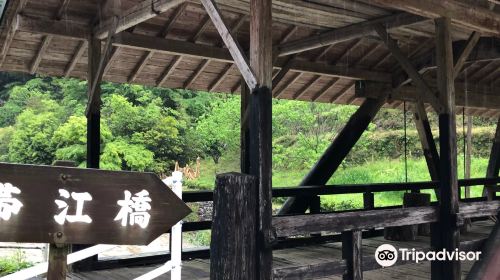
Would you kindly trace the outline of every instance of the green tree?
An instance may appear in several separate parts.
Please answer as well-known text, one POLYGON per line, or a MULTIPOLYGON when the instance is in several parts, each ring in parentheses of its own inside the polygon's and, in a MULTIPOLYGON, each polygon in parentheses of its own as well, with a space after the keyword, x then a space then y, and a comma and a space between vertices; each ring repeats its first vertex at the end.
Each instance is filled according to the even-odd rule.
POLYGON ((230 97, 224 100, 221 100, 215 105, 210 113, 201 118, 197 125, 196 130, 200 138, 205 154, 211 157, 216 165, 225 150, 233 150, 239 145, 240 133, 240 99, 235 97, 230 97))
POLYGON ((61 122, 60 116, 53 112, 34 113, 36 112, 31 109, 27 109, 18 116, 15 126, 14 125, 15 130, 9 145, 9 160, 12 162, 35 164, 51 164, 54 159, 54 153, 55 151, 50 140, 54 132, 60 124, 61 122))

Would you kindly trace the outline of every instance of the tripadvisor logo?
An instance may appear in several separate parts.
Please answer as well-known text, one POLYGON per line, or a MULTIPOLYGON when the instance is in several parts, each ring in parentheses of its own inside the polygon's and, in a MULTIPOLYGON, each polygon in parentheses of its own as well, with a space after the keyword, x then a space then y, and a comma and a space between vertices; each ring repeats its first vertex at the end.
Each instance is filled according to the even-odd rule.
POLYGON ((398 252, 395 247, 389 244, 383 244, 378 247, 375 252, 375 258, 378 264, 383 267, 388 267, 393 265, 397 262, 398 258, 398 252))
POLYGON ((412 261, 416 263, 423 261, 432 261, 436 260, 441 261, 449 260, 464 261, 475 261, 479 260, 481 252, 479 251, 471 251, 467 252, 456 249, 450 252, 444 249, 439 251, 420 251, 415 249, 399 248, 399 251, 393 246, 389 244, 383 244, 378 247, 375 252, 375 259, 380 266, 387 267, 394 265, 397 261, 398 257, 403 261, 412 261))

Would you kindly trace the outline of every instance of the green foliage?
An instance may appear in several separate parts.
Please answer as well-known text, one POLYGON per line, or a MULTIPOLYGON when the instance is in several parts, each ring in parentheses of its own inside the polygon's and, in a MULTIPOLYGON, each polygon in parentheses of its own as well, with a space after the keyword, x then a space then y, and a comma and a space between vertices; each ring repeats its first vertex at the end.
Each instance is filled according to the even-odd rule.
POLYGON ((3 276, 10 274, 23 269, 31 267, 33 264, 26 260, 26 258, 25 254, 20 251, 16 252, 16 253, 9 257, 4 257, 0 258, 0 277, 3 276))
POLYGON ((210 114, 203 116, 198 123, 196 129, 202 143, 204 152, 213 159, 214 162, 217 163, 225 150, 229 150, 234 149, 238 145, 240 137, 240 102, 239 98, 229 97, 227 99, 219 101, 213 108, 210 114))
POLYGON ((154 163, 154 154, 143 146, 138 144, 131 144, 123 139, 118 139, 108 144, 107 143, 102 154, 101 167, 102 169, 111 170, 132 170, 141 171, 152 170, 154 163))

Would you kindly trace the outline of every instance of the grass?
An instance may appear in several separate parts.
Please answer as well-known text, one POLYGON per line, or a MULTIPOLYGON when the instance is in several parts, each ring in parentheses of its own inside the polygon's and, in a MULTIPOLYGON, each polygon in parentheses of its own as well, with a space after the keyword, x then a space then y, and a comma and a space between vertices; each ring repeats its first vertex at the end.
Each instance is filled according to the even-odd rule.
MULTIPOLYGON (((353 166, 341 166, 329 181, 329 185, 340 184, 392 183, 399 182, 406 182, 404 161, 395 159, 382 159, 377 161, 371 161, 361 165, 353 166)), ((197 180, 186 183, 193 189, 213 189, 215 180, 215 174, 232 171, 239 171, 239 158, 232 153, 226 153, 234 155, 221 158, 220 163, 216 165, 210 160, 203 160, 201 164, 201 177, 197 180)), ((331 195, 321 196, 321 206, 324 211, 334 211, 354 209, 363 207, 363 199, 362 194, 345 194, 341 195, 331 195)), ((309 170, 273 170, 273 188, 297 186, 309 170)), ((430 179, 425 160, 421 158, 415 159, 408 159, 408 182, 429 181, 430 179)), ((402 205, 403 191, 395 191, 393 192, 375 193, 375 207, 397 205, 402 205)), ((201 231, 187 234, 186 238, 191 245, 195 246, 206 245, 210 244, 210 231, 201 231)), ((484 158, 473 158, 471 164, 471 178, 485 177, 488 159, 484 158)), ((471 197, 477 197, 482 195, 482 186, 471 187, 471 197)), ((275 198, 272 205, 275 210, 280 208, 286 198, 275 198)), ((458 158, 458 177, 463 179, 463 158, 458 158)), ((436 200, 433 190, 424 190, 423 192, 431 193, 432 200, 436 200)), ((196 219, 196 214, 191 214, 190 219, 196 219)), ((189 205, 197 208, 195 204, 189 205)))
POLYGON ((0 258, 0 277, 10 274, 15 272, 32 266, 32 263, 31 263, 27 261, 24 253, 20 251, 17 251, 16 253, 9 257, 4 257, 0 258))
MULTIPOLYGON (((382 159, 375 161, 371 161, 361 165, 353 166, 341 166, 332 177, 327 184, 353 184, 405 182, 405 169, 403 160, 393 159, 382 159)), ((196 188, 209 189, 213 189, 216 173, 220 173, 232 171, 239 171, 239 158, 233 153, 226 153, 227 155, 221 159, 219 164, 215 164, 210 160, 203 160, 201 166, 201 176, 197 181, 188 183, 196 188)), ((322 208, 330 210, 341 210, 351 208, 361 208, 363 201, 362 194, 347 194, 343 195, 337 195, 321 196, 322 208)), ((273 170, 273 188, 297 186, 305 175, 307 174, 308 170, 273 170)), ((424 158, 412 158, 407 161, 408 167, 408 182, 429 181, 430 179, 424 158)), ((399 191, 395 192, 375 193, 375 206, 380 206, 401 205, 403 193, 399 191)), ((471 164, 471 177, 474 178, 485 176, 488 159, 484 158, 473 158, 471 164)), ((463 157, 458 157, 458 174, 459 178, 463 178, 463 157)), ((472 197, 481 196, 482 186, 471 187, 471 193, 472 197)), ((275 207, 279 207, 283 200, 276 200, 275 207)), ((431 193, 434 201, 435 197, 432 189, 424 192, 431 193)))

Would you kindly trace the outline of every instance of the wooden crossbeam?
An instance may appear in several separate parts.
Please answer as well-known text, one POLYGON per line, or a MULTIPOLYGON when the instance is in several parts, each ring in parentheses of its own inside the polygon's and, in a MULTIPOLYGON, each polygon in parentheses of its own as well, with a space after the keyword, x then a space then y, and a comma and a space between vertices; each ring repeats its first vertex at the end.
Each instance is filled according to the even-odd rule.
MULTIPOLYGON (((412 109, 413 111, 413 117, 418 134, 422 147, 423 152, 426 162, 431 180, 435 181, 439 181, 439 156, 432 132, 430 124, 424 104, 421 100, 418 100, 414 105, 412 109)), ((437 197, 439 198, 439 192, 435 191, 437 197)))
MULTIPOLYGON (((134 6, 123 12, 121 17, 119 18, 117 27, 115 32, 119 33, 131 27, 155 17, 160 14, 186 1, 184 0, 144 0, 144 1, 134 6)), ((112 27, 113 23, 111 19, 109 19, 97 25, 94 29, 94 33, 97 38, 102 39, 106 38, 111 27, 112 27)))
POLYGON ((399 47, 396 41, 392 39, 383 26, 379 25, 375 27, 376 32, 385 44, 392 54, 415 83, 420 91, 422 96, 428 95, 435 110, 439 112, 443 109, 436 95, 428 85, 427 83, 412 64, 409 59, 405 56, 399 47))
POLYGON ((292 41, 282 44, 278 48, 279 56, 284 56, 292 54, 326 46, 337 43, 351 40, 372 35, 376 35, 374 28, 377 25, 381 25, 388 29, 396 28, 401 26, 413 24, 425 20, 421 17, 405 13, 397 14, 358 23, 326 32, 319 35, 316 35, 302 39, 292 41))
POLYGON ((244 80, 251 89, 255 88, 257 84, 256 76, 250 67, 248 60, 244 54, 243 50, 229 30, 218 8, 213 0, 201 0, 201 1, 212 21, 214 25, 218 31, 229 51, 236 65, 240 71, 244 80))
MULTIPOLYGON (((500 89, 487 86, 483 86, 460 83, 456 83, 455 92, 456 92, 455 101, 456 106, 466 106, 469 108, 480 108, 496 110, 500 107, 500 97, 496 94, 500 89)), ((394 89, 391 84, 370 82, 366 82, 364 89, 357 89, 355 93, 358 98, 376 98, 389 92, 391 99, 397 101, 416 102, 420 100, 426 104, 431 104, 428 95, 421 97, 419 89, 415 86, 409 85, 394 89)), ((432 90, 436 91, 437 87, 433 84, 431 86, 432 90)))
MULTIPOLYGON (((386 96, 377 99, 371 98, 366 98, 363 103, 351 117, 345 126, 339 133, 314 166, 304 178, 300 184, 301 186, 320 185, 325 185, 338 168, 375 116, 385 102, 386 96)), ((305 213, 310 204, 310 198, 302 196, 296 196, 287 200, 279 211, 277 215, 297 213, 305 213)), ((362 87, 361 81, 358 87, 362 87)))
MULTIPOLYGON (((113 39, 113 45, 115 46, 147 51, 152 51, 174 55, 190 56, 205 59, 209 59, 229 63, 233 63, 232 57, 227 49, 211 46, 197 44, 190 42, 167 39, 126 32, 122 32, 120 35, 113 39)), ((388 82, 392 80, 390 73, 360 69, 352 67, 347 68, 340 66, 312 62, 299 60, 295 60, 291 71, 295 71, 316 74, 320 74, 325 76, 388 82)), ((24 31, 45 34, 50 34, 78 40, 86 40, 90 35, 90 31, 87 26, 69 23, 65 21, 41 20, 18 15, 19 29, 24 31)), ((282 68, 286 62, 283 58, 277 60, 274 66, 278 68, 282 68)))
POLYGON ((500 14, 494 12, 482 7, 475 2, 465 3, 461 1, 449 0, 368 0, 364 0, 374 4, 410 12, 416 14, 430 18, 438 18, 444 16, 449 16, 454 24, 460 25, 482 33, 500 35, 500 14))
MULTIPOLYGON (((225 78, 231 71, 232 67, 233 69, 233 64, 228 64, 225 68, 223 72, 217 77, 209 87, 210 92, 216 89, 222 82, 225 78)), ((232 27, 231 30, 231 34, 236 34, 237 32, 241 27, 247 20, 247 16, 243 14, 236 22, 232 27)), ((218 46, 222 47, 224 46, 224 42, 223 42, 218 46)))
POLYGON ((87 41, 81 41, 77 49, 77 50, 71 59, 69 63, 66 67, 64 73, 64 77, 69 77, 76 65, 83 55, 86 49, 87 49, 88 43, 87 41))

